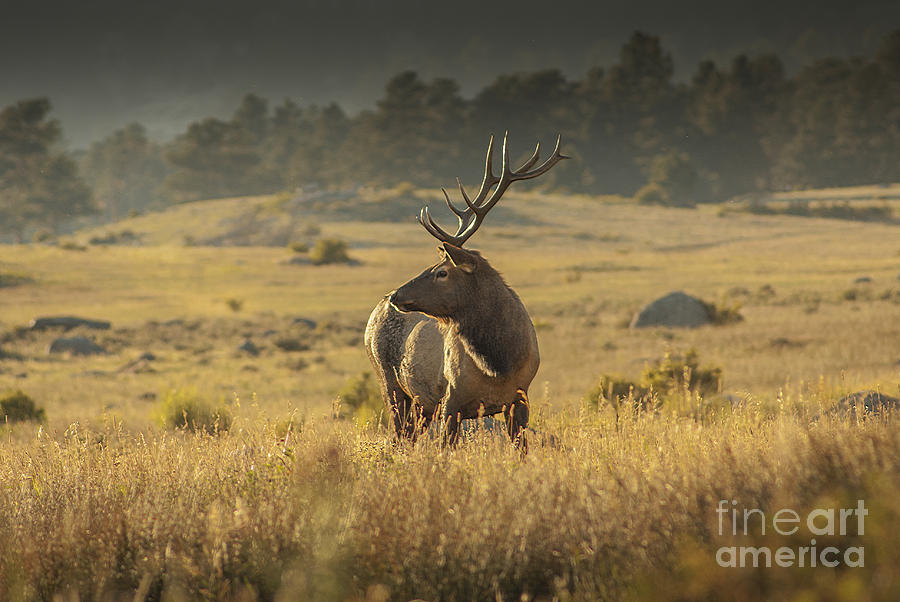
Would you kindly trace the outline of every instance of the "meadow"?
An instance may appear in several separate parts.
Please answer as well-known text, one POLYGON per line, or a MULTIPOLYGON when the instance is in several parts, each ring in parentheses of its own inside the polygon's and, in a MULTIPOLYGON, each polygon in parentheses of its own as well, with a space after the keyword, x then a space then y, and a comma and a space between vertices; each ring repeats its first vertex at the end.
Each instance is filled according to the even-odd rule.
MULTIPOLYGON (((402 192, 417 206, 431 193, 409 190, 386 194, 363 190, 339 212, 316 206, 297 219, 280 196, 204 201, 77 232, 61 245, 8 245, 0 248, 0 351, 0 394, 21 389, 46 411, 45 421, 6 424, 0 444, 0 599, 298 599, 348 600, 593 599, 890 600, 900 597, 900 546, 892 535, 900 525, 900 436, 889 416, 865 418, 832 412, 841 397, 864 388, 900 394, 900 245, 895 224, 732 212, 714 204, 686 210, 639 206, 624 198, 511 192, 473 242, 522 297, 537 327, 542 363, 529 395, 538 436, 524 458, 504 439, 483 432, 448 450, 427 439, 415 445, 395 445, 375 414, 353 414, 341 403, 340 390, 369 369, 361 331, 377 300, 436 260, 435 243, 413 220, 354 220, 354 207, 369 217, 402 192), (716 505, 722 498, 765 511, 853 507, 863 498, 869 510, 865 533, 823 539, 840 548, 865 545, 864 568, 720 568, 715 551, 725 545, 809 545, 809 532, 783 538, 753 532, 737 538, 717 534, 716 505), (586 396, 604 374, 634 379, 663 355, 690 352, 723 375, 715 393, 671 392, 653 409, 638 409, 586 396), (740 322, 691 329, 628 329, 629 319, 640 306, 675 289, 740 312, 740 322), (111 321, 109 331, 74 330, 106 348, 107 354, 87 357, 48 355, 47 346, 61 332, 28 330, 29 320, 43 315, 75 315, 111 321), (166 428, 159 420, 175 390, 228 409, 229 427, 208 432, 166 428), (285 237, 346 239, 354 264, 317 266, 290 261, 298 254, 260 241, 285 237), (126 232, 141 245, 90 244, 91 240, 126 232), (258 354, 238 349, 250 339, 258 354)), ((870 197, 865 191, 833 198, 870 197)))

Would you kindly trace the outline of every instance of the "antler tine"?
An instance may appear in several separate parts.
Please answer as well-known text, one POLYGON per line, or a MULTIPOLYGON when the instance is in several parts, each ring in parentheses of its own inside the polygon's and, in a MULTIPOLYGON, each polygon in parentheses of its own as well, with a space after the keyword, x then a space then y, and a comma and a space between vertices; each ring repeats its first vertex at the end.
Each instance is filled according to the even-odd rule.
POLYGON ((509 166, 509 156, 507 140, 508 136, 508 129, 504 134, 502 149, 502 155, 501 182, 505 177, 506 179, 508 172, 511 176, 511 170, 509 166))
MULTIPOLYGON (((494 176, 492 166, 494 138, 493 133, 490 138, 485 160, 485 167, 483 179, 479 191, 473 200, 470 206, 481 207, 491 188, 499 182, 500 178, 494 176)), ((505 136, 504 138, 504 147, 505 145, 505 136)))
POLYGON ((534 178, 546 172, 562 159, 568 158, 560 153, 561 137, 559 135, 553 153, 535 169, 531 168, 539 161, 540 143, 537 144, 531 157, 518 169, 514 171, 510 168, 507 130, 504 134, 502 149, 502 162, 501 175, 498 177, 493 174, 492 163, 494 137, 491 135, 485 160, 485 173, 478 193, 474 199, 469 198, 459 178, 457 182, 459 189, 467 208, 461 211, 452 203, 446 190, 441 188, 449 209, 457 216, 459 224, 455 235, 449 234, 436 224, 430 215, 428 206, 423 207, 418 216, 419 223, 433 236, 439 240, 461 247, 478 229, 487 214, 500 199, 510 185, 516 181, 534 178), (494 186, 493 192, 487 197, 494 186))
POLYGON ((460 192, 465 202, 472 211, 476 210, 474 205, 467 195, 461 182, 457 176, 457 181, 460 192))
POLYGON ((539 158, 540 148, 540 142, 538 142, 532 155, 521 167, 513 172, 514 174, 518 174, 529 169, 537 162, 539 158))
POLYGON ((540 165, 532 171, 523 171, 530 168, 533 164, 530 159, 521 169, 513 173, 514 180, 522 180, 534 178, 546 172, 551 168, 559 161, 563 159, 567 159, 570 157, 560 154, 561 135, 558 135, 557 141, 553 153, 540 165))
POLYGON ((462 221, 464 213, 460 211, 453 205, 445 188, 441 187, 441 191, 442 191, 445 197, 446 203, 449 209, 456 215, 462 225, 462 221))
MULTIPOLYGON (((421 209, 418 218, 419 223, 433 236, 442 241, 454 244, 458 237, 451 235, 438 226, 431 217, 427 205, 421 209)), ((462 220, 460 220, 460 229, 462 229, 462 220)))

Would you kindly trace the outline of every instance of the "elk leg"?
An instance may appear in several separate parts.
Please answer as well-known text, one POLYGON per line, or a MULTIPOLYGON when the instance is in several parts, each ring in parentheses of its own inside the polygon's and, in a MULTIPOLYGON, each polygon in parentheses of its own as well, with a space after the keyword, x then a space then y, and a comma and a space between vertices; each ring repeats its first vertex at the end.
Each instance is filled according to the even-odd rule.
POLYGON ((401 389, 397 388, 389 392, 389 408, 391 412, 395 436, 399 439, 405 438, 414 440, 416 436, 416 418, 414 410, 415 405, 412 399, 401 389))
POLYGON ((441 428, 442 444, 446 446, 455 446, 458 440, 460 423, 460 417, 458 412, 449 412, 446 403, 444 403, 441 410, 441 428))
POLYGON ((518 397, 508 408, 504 408, 504 416, 506 421, 507 429, 510 438, 517 447, 521 447, 523 451, 527 450, 527 443, 525 438, 526 430, 529 418, 529 408, 526 391, 520 389, 517 391, 518 397))

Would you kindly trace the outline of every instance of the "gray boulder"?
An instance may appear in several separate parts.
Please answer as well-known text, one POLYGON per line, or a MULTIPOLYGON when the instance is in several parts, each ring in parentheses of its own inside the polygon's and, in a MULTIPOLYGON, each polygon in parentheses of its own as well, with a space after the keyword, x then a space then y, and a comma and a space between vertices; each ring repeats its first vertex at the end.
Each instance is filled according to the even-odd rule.
POLYGON ((70 338, 57 338, 49 346, 48 352, 52 354, 57 353, 68 353, 72 355, 92 355, 105 354, 106 350, 102 347, 89 339, 82 337, 74 337, 70 338))
POLYGON ((253 343, 251 339, 247 338, 242 344, 237 347, 237 350, 240 352, 246 353, 254 357, 259 355, 260 351, 258 347, 253 343))
POLYGON ((311 319, 303 317, 295 317, 292 321, 292 325, 300 325, 308 327, 314 329, 317 327, 317 322, 311 319))
POLYGON ((650 303, 641 309, 633 318, 630 324, 630 328, 641 328, 658 326, 692 328, 701 326, 712 322, 709 310, 704 302, 681 291, 676 291, 668 294, 650 303))
POLYGON ((107 321, 93 320, 72 316, 50 316, 34 318, 30 323, 29 328, 34 331, 40 331, 55 328, 61 328, 66 331, 72 330, 77 327, 83 327, 100 330, 107 330, 111 328, 111 323, 107 321))
POLYGON ((144 352, 137 358, 129 362, 118 370, 118 372, 139 373, 151 373, 155 371, 151 365, 151 363, 157 359, 156 355, 151 352, 144 352))
POLYGON ((839 413, 844 413, 855 418, 859 411, 863 417, 869 415, 880 415, 894 411, 900 406, 900 399, 886 395, 877 391, 871 390, 864 390, 847 395, 838 402, 835 409, 839 413))

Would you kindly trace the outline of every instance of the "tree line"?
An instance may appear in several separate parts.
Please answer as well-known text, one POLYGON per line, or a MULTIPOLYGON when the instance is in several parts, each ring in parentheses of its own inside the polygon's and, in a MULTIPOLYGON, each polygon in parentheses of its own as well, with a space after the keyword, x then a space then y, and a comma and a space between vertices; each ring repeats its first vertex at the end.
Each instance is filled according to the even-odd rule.
POLYGON ((789 76, 775 54, 740 55, 724 66, 708 60, 698 64, 688 82, 675 82, 673 60, 657 37, 636 31, 622 47, 616 64, 594 68, 575 81, 554 69, 500 75, 471 98, 463 98, 458 82, 445 77, 426 80, 410 70, 392 77, 374 107, 351 117, 338 104, 301 106, 288 99, 274 106, 257 95, 247 94, 229 119, 207 118, 190 124, 184 132, 166 143, 154 142, 139 123, 118 130, 81 153, 67 154, 60 149, 61 125, 51 117, 48 99, 23 100, 0 111, 0 230, 21 235, 30 227, 55 228, 62 219, 94 210, 112 221, 129 213, 191 200, 292 190, 312 183, 320 186, 385 185, 405 181, 424 186, 448 185, 459 174, 465 183, 478 184, 488 134, 509 130, 513 161, 529 156, 534 139, 552 145, 557 133, 562 134, 565 153, 573 157, 553 171, 541 185, 561 190, 638 195, 642 200, 676 205, 724 199, 753 191, 900 181, 900 29, 887 36, 873 56, 821 59, 789 76))

